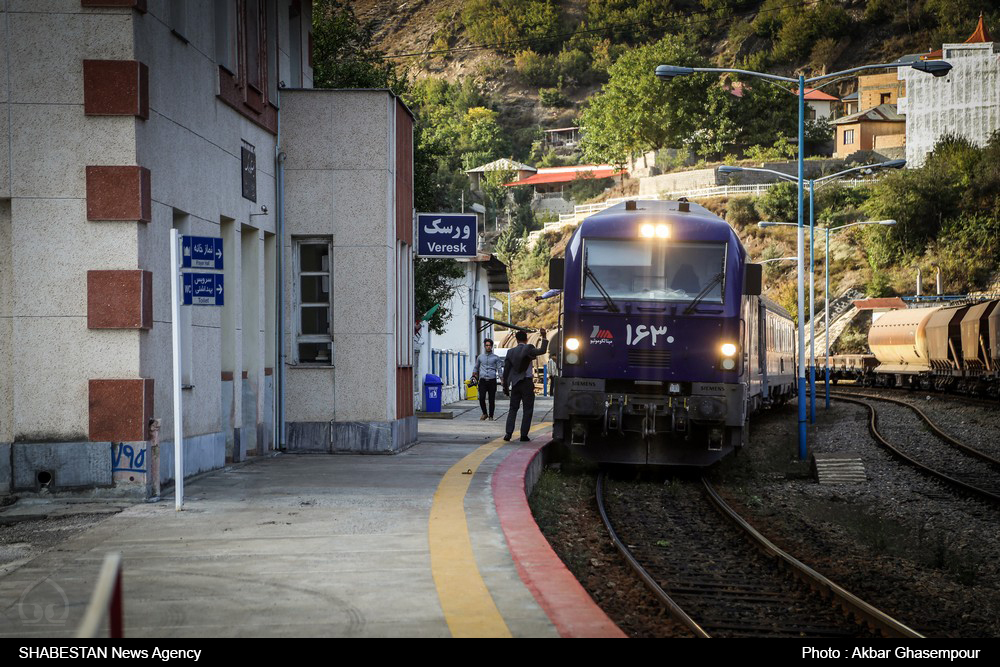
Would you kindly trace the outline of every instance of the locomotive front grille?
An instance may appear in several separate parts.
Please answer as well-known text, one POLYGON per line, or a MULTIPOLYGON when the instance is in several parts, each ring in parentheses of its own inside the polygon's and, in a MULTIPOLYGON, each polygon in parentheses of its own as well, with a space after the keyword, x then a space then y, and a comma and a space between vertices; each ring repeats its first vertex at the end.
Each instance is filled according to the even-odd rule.
POLYGON ((671 351, 667 350, 642 350, 630 349, 628 352, 628 362, 630 366, 648 367, 655 368, 669 368, 671 364, 671 351))

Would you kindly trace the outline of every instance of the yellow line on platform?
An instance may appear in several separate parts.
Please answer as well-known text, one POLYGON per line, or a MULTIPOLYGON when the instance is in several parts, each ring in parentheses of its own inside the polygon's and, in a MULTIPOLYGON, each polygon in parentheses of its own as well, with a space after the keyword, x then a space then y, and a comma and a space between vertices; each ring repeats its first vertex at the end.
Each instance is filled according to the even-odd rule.
MULTIPOLYGON (((479 637, 508 638, 512 636, 491 595, 478 569, 472 547, 464 505, 464 499, 474 474, 483 461, 506 443, 499 438, 478 448, 455 464, 446 472, 435 493, 429 520, 429 542, 432 572, 442 609, 452 636, 458 638, 479 637)), ((530 432, 546 427, 548 423, 535 425, 530 432)))

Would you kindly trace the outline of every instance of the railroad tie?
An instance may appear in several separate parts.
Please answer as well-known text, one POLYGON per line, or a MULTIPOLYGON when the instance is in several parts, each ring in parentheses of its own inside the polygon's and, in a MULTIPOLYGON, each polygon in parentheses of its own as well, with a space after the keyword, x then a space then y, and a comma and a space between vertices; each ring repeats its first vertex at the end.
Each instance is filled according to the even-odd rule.
POLYGON ((816 453, 813 458, 813 466, 818 484, 834 484, 863 483, 867 481, 867 477, 863 462, 859 455, 848 453, 816 453))

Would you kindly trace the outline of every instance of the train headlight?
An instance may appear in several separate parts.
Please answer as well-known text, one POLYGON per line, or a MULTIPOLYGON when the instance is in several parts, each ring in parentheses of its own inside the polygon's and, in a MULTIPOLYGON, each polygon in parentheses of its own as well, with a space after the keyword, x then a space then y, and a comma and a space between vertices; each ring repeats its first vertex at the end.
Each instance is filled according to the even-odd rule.
POLYGON ((577 364, 579 361, 579 355, 574 352, 567 352, 564 358, 566 363, 571 364, 577 364))
POLYGON ((639 226, 639 233, 642 238, 653 238, 666 239, 670 237, 670 229, 668 225, 664 224, 659 224, 645 223, 639 226))
POLYGON ((726 370, 734 370, 736 363, 733 358, 724 358, 721 363, 722 368, 726 370))
POLYGON ((724 343, 721 347, 721 352, 723 356, 728 357, 734 357, 737 352, 737 345, 730 343, 724 343))
POLYGON ((571 338, 566 338, 565 346, 567 350, 572 351, 577 351, 580 347, 580 340, 577 338, 571 338))

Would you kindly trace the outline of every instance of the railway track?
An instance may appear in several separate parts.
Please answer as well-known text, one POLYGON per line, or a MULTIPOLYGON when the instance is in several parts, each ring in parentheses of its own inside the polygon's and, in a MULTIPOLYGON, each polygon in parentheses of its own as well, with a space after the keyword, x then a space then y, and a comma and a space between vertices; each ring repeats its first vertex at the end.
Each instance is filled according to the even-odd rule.
MULTIPOLYGON (((917 395, 931 395, 935 398, 945 401, 994 409, 1000 408, 1000 399, 988 398, 948 391, 944 391, 933 389, 917 389, 906 387, 886 387, 865 385, 854 382, 842 380, 839 384, 831 384, 831 395, 835 391, 854 393, 862 393, 874 391, 882 391, 895 393, 903 397, 917 395)), ((825 389, 819 377, 817 377, 817 402, 825 389)))
POLYGON ((879 636, 917 638, 921 635, 843 589, 776 547, 733 511, 705 480, 672 486, 670 502, 656 506, 655 511, 623 501, 614 503, 610 513, 605 503, 605 475, 598 476, 596 493, 599 511, 612 540, 633 569, 674 616, 697 637, 751 637, 870 638, 879 636))
POLYGON ((1000 460, 947 434, 917 406, 896 399, 853 392, 851 396, 837 392, 830 395, 836 399, 865 406, 869 411, 869 431, 875 440, 898 458, 964 492, 1000 506, 1000 460), (891 407, 882 411, 884 417, 888 412, 897 422, 892 428, 896 433, 885 433, 879 426, 879 413, 871 401, 883 402, 891 407), (898 434, 905 431, 905 438, 898 434), (921 423, 928 428, 921 428, 921 423))

